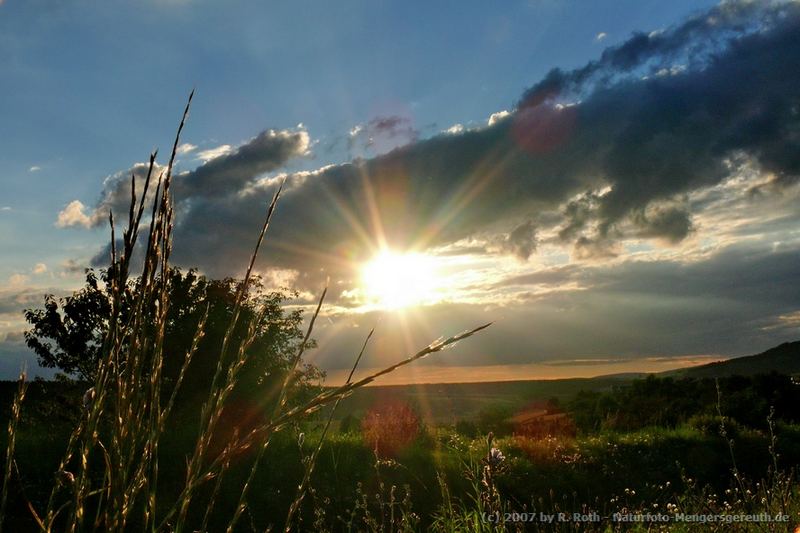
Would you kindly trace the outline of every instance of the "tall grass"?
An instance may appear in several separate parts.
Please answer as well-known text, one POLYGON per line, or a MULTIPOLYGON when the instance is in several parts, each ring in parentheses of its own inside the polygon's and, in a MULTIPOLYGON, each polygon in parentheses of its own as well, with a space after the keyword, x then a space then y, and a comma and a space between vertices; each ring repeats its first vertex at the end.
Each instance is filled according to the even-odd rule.
MULTIPOLYGON (((206 314, 199 320, 190 348, 186 354, 176 382, 169 391, 162 378, 164 340, 169 302, 169 270, 175 214, 172 192, 173 168, 181 134, 191 106, 192 92, 185 107, 165 170, 156 175, 156 153, 151 154, 142 192, 136 190, 135 178, 131 176, 131 196, 126 228, 118 250, 114 214, 110 212, 111 242, 109 278, 112 311, 95 378, 84 398, 84 412, 68 439, 65 453, 55 473, 48 502, 41 510, 29 506, 40 531, 125 531, 180 532, 190 530, 190 509, 212 480, 211 497, 204 510, 203 529, 207 526, 225 475, 230 470, 232 460, 248 450, 258 450, 246 481, 242 484, 237 505, 228 519, 227 531, 233 531, 247 506, 248 491, 272 436, 286 426, 300 422, 324 406, 338 403, 342 398, 387 373, 475 334, 488 324, 432 344, 393 365, 357 381, 350 379, 342 386, 322 392, 298 405, 290 406, 287 399, 295 383, 296 373, 327 292, 323 291, 302 344, 293 356, 276 408, 267 421, 241 435, 236 431, 223 446, 212 446, 224 409, 238 381, 261 318, 267 311, 266 306, 245 325, 247 333, 239 343, 233 340, 258 255, 281 195, 280 187, 268 205, 244 278, 239 287, 210 388, 199 415, 199 432, 186 462, 185 478, 176 496, 159 490, 159 446, 187 369, 204 334, 206 314), (144 250, 139 281, 133 291, 130 274, 134 252, 143 244, 144 250), (149 224, 142 223, 149 197, 151 202, 149 224)), ((25 392, 25 380, 22 376, 15 400, 9 430, 0 518, 2 528, 9 485, 13 483, 12 469, 19 411, 25 392)), ((305 473, 286 522, 288 531, 306 492, 320 445, 305 464, 305 473)))

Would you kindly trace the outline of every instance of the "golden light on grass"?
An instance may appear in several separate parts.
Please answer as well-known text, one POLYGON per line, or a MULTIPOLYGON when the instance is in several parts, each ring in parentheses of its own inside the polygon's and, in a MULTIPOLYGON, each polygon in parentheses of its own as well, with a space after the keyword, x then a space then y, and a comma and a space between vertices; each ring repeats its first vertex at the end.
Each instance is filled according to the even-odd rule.
POLYGON ((434 300, 434 296, 443 283, 437 274, 437 266, 434 257, 416 253, 398 253, 385 248, 362 267, 361 277, 365 296, 369 304, 385 309, 399 309, 425 303, 434 300))

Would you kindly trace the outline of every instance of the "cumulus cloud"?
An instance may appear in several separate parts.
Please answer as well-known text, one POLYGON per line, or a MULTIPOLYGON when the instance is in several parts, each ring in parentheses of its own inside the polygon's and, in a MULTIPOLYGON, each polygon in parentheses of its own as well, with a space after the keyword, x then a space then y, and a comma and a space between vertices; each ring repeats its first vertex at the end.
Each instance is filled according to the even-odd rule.
POLYGON ((68 204, 58 215, 56 223, 56 226, 62 228, 74 226, 79 226, 90 227, 92 224, 92 218, 86 214, 86 206, 78 200, 74 200, 68 204))
POLYGON ((43 263, 38 263, 33 267, 32 272, 35 274, 42 274, 47 272, 48 270, 47 265, 43 263))
MULTIPOLYGON (((215 149, 213 156, 207 151, 198 154, 205 162, 192 171, 176 175, 173 184, 175 197, 179 203, 187 200, 222 196, 239 192, 261 175, 279 168, 292 158, 306 154, 309 146, 309 136, 305 130, 266 130, 235 149, 226 146, 215 149)), ((137 193, 143 191, 149 168, 149 163, 137 163, 129 169, 110 175, 104 180, 101 198, 90 211, 80 200, 71 201, 59 214, 56 223, 58 227, 82 226, 95 227, 106 223, 109 211, 119 214, 127 212, 129 207, 131 180, 135 180, 137 193)), ((154 163, 148 195, 155 194, 157 178, 166 170, 164 166, 154 163)))
POLYGON ((491 114, 487 122, 487 126, 492 126, 504 119, 510 116, 512 113, 507 110, 501 110, 503 111, 496 112, 491 114))
POLYGON ((41 167, 36 165, 29 167, 29 172, 33 173, 41 170, 41 167))
MULTIPOLYGON (((131 178, 136 182, 137 195, 143 191, 149 168, 149 163, 138 163, 129 169, 121 171, 109 176, 104 180, 101 198, 93 208, 89 208, 77 199, 71 202, 57 215, 56 226, 62 228, 75 226, 90 227, 97 227, 108 223, 109 212, 112 211, 118 218, 129 210, 131 191, 131 178)), ((148 193, 151 199, 155 192, 155 187, 159 174, 165 169, 159 165, 155 163, 148 193)))
POLYGON ((182 143, 177 147, 176 152, 179 155, 184 155, 190 153, 198 148, 197 147, 197 146, 190 143, 182 143))
POLYGON ((204 163, 208 162, 219 157, 230 154, 234 149, 231 145, 225 144, 220 146, 198 152, 196 157, 204 163))
POLYGON ((191 172, 182 176, 176 183, 180 194, 190 197, 204 197, 231 193, 239 190, 256 177, 279 168, 292 158, 305 154, 309 146, 309 136, 305 130, 293 131, 266 130, 229 153, 215 157, 191 172))
POLYGON ((607 33, 605 32, 600 32, 596 35, 595 40, 598 41, 602 41, 607 38, 607 33))

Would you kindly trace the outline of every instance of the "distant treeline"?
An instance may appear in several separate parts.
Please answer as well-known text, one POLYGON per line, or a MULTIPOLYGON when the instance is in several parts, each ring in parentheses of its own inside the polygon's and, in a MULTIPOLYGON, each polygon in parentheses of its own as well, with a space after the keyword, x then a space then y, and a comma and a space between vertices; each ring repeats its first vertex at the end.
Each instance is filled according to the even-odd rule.
POLYGON ((566 406, 580 431, 586 433, 604 430, 630 431, 652 426, 675 427, 688 422, 702 424, 722 415, 742 425, 753 428, 765 428, 771 411, 775 420, 793 423, 800 421, 800 385, 792 377, 782 374, 773 373, 768 375, 727 377, 716 380, 709 378, 698 379, 649 376, 614 388, 609 391, 581 391, 566 406))

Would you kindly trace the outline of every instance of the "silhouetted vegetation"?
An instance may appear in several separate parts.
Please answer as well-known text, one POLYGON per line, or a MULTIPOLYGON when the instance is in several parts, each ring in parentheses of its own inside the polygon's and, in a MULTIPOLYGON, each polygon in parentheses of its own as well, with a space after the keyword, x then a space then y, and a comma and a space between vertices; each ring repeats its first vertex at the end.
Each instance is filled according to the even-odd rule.
MULTIPOLYGON (((586 433, 608 429, 630 431, 650 427, 675 428, 697 417, 716 416, 718 396, 715 380, 709 378, 699 379, 649 376, 614 388, 610 391, 582 391, 568 404, 568 408, 580 430, 586 433)), ((719 379, 719 398, 721 410, 734 421, 751 428, 764 429, 772 408, 776 420, 791 423, 800 422, 800 387, 787 375, 773 373, 768 375, 745 376, 735 376, 719 379)))

